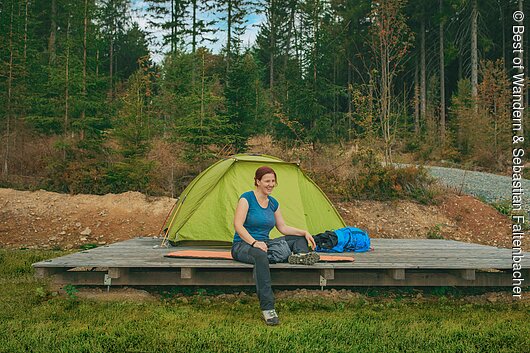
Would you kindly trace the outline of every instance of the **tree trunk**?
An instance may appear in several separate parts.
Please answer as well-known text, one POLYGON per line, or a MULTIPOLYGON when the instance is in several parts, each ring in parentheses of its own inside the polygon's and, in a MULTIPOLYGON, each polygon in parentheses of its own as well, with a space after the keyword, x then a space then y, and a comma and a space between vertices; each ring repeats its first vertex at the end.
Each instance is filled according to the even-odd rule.
MULTIPOLYGON (((440 48, 439 46, 440 64, 440 135, 442 146, 445 144, 445 127, 446 123, 445 112, 445 72, 444 65, 445 67, 444 58, 444 21, 442 16, 440 23, 439 32, 440 48)), ((440 0, 440 15, 443 16, 443 0, 440 0)))
POLYGON ((414 128, 415 136, 419 138, 420 128, 420 100, 419 95, 420 97, 419 78, 419 66, 417 58, 416 59, 415 69, 414 82, 414 128))
POLYGON ((317 5, 313 12, 313 79, 314 87, 316 90, 317 76, 317 43, 318 21, 319 17, 318 13, 319 5, 318 7, 319 0, 316 1, 317 5))
POLYGON ((260 84, 259 80, 256 80, 255 83, 255 94, 256 98, 255 105, 255 113, 254 120, 256 124, 258 121, 259 103, 259 84, 260 84))
MULTIPOLYGON (((372 117, 374 116, 374 79, 372 74, 369 70, 368 76, 369 74, 369 91, 368 106, 369 116, 372 117)), ((372 129, 369 129, 369 133, 371 133, 372 129)), ((369 122, 372 124, 372 121, 369 122)))
POLYGON ((286 71, 288 63, 288 59, 290 54, 291 44, 291 38, 294 26, 295 17, 296 5, 296 1, 291 8, 290 10, 291 10, 289 18, 288 29, 286 39, 286 49, 284 59, 284 70, 286 71))
POLYGON ((231 32, 232 28, 231 29, 232 23, 232 0, 228 0, 228 4, 227 23, 227 73, 230 67, 231 46, 231 40, 232 40, 231 36, 231 32))
POLYGON ((56 19, 57 13, 56 4, 56 0, 51 0, 51 21, 50 34, 48 43, 49 65, 53 65, 55 63, 56 55, 56 32, 57 28, 56 19))
POLYGON ((506 37, 505 18, 504 11, 503 7, 502 2, 499 2, 499 8, 501 20, 502 41, 502 50, 503 66, 506 71, 508 71, 508 68, 506 58, 506 37))
POLYGON ((64 134, 66 139, 69 128, 69 61, 70 45, 69 41, 70 27, 70 14, 68 14, 68 18, 66 36, 66 52, 65 75, 65 104, 64 127, 64 134))
POLYGON ((385 144, 385 163, 391 163, 390 134, 390 122, 391 82, 392 78, 391 77, 389 66, 389 58, 388 49, 382 46, 381 55, 381 104, 381 124, 383 131, 383 136, 385 144))
MULTIPOLYGON (((86 112, 84 106, 85 108, 87 94, 86 89, 87 67, 87 39, 88 17, 88 0, 85 0, 84 17, 84 22, 83 45, 83 81, 82 86, 83 108, 81 114, 81 120, 84 121, 86 112)), ((81 129, 80 138, 84 140, 84 128, 81 129)))
POLYGON ((26 0, 25 5, 25 14, 24 33, 24 44, 23 55, 24 65, 26 64, 27 58, 27 49, 28 29, 28 14, 29 0, 26 0))
POLYGON ((301 38, 303 31, 303 26, 300 20, 299 23, 299 27, 297 28, 296 24, 296 20, 295 18, 295 22, 293 25, 293 30, 295 45, 295 55, 298 71, 298 78, 301 78, 303 76, 302 65, 302 58, 301 51, 302 53, 301 44, 302 40, 301 38))
POLYGON ((175 47, 175 1, 173 0, 171 0, 171 40, 170 38, 171 53, 174 53, 176 48, 175 47))
POLYGON ((197 6, 197 0, 193 0, 192 3, 192 53, 195 53, 196 49, 197 39, 196 40, 197 34, 197 18, 196 14, 197 6))
POLYGON ((196 62, 195 57, 196 47, 197 25, 196 18, 197 0, 193 0, 192 3, 192 8, 193 6, 192 12, 193 16, 192 21, 192 52, 193 56, 192 65, 192 85, 193 89, 195 88, 196 76, 196 62))
MULTIPOLYGON (((116 22, 115 24, 116 19, 114 16, 111 20, 110 36, 109 45, 109 96, 112 101, 114 98, 114 43, 116 27, 116 22)), ((116 12, 113 4, 112 13, 116 12)))
POLYGON ((332 130, 333 130, 335 139, 337 138, 336 131, 337 122, 336 121, 338 106, 337 97, 337 93, 335 87, 336 87, 337 73, 337 59, 338 58, 334 57, 333 64, 333 114, 332 125, 333 123, 332 130))
POLYGON ((203 138, 204 134, 203 127, 203 123, 205 115, 205 97, 204 99, 205 91, 205 54, 203 50, 202 54, 201 87, 201 97, 200 118, 200 128, 201 134, 200 153, 202 154, 203 152, 204 142, 203 138))
MULTIPOLYGON (((476 99, 478 92, 478 27, 478 9, 477 0, 473 0, 473 5, 471 17, 471 75, 472 95, 473 99, 476 99)), ((478 108, 476 102, 474 102, 474 110, 476 114, 478 108)))
POLYGON ((114 49, 113 42, 113 38, 110 39, 109 50, 109 95, 112 101, 113 97, 113 66, 114 68, 113 61, 114 57, 113 53, 114 49))
POLYGON ((420 121, 426 121, 426 60, 425 37, 425 19, 423 15, 422 19, 420 32, 421 31, 420 56, 420 121))
POLYGON ((274 0, 270 0, 269 16, 270 20, 270 60, 269 83, 271 94, 274 100, 273 88, 274 86, 274 61, 275 41, 275 26, 274 19, 275 21, 274 15, 275 11, 274 4, 274 0))
POLYGON ((6 145, 4 159, 4 165, 3 172, 4 176, 8 176, 9 172, 8 163, 9 165, 10 141, 10 129, 12 110, 12 93, 13 71, 13 25, 14 9, 14 5, 12 2, 11 7, 10 25, 9 40, 9 48, 10 54, 9 65, 9 69, 7 91, 7 107, 6 141, 6 145))
POLYGON ((462 55, 458 55, 458 81, 462 80, 463 78, 463 64, 462 55))
POLYGON ((352 103, 353 98, 352 75, 352 65, 350 60, 348 58, 347 65, 348 81, 347 85, 348 99, 348 115, 347 113, 348 121, 348 139, 351 140, 352 136, 352 112, 353 108, 352 103))

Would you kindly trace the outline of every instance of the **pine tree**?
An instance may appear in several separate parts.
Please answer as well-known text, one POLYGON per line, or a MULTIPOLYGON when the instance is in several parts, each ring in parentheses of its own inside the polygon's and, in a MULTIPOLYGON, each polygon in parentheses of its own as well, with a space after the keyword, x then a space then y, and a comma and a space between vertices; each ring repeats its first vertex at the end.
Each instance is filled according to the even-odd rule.
POLYGON ((150 107, 152 89, 153 73, 148 58, 143 58, 141 67, 129 77, 127 90, 121 98, 121 108, 114 119, 112 135, 119 144, 119 153, 121 157, 114 163, 107 174, 107 180, 113 187, 114 192, 134 190, 145 192, 149 190, 150 174, 154 167, 153 162, 147 161, 146 156, 150 148, 150 131, 153 127, 153 119, 150 107))
POLYGON ((228 84, 224 91, 224 95, 226 99, 227 111, 230 125, 234 132, 235 137, 234 146, 236 151, 244 151, 249 137, 260 132, 263 132, 265 127, 265 120, 261 119, 260 112, 264 108, 259 104, 260 88, 257 84, 259 77, 259 69, 252 55, 247 53, 233 62, 228 75, 228 84))

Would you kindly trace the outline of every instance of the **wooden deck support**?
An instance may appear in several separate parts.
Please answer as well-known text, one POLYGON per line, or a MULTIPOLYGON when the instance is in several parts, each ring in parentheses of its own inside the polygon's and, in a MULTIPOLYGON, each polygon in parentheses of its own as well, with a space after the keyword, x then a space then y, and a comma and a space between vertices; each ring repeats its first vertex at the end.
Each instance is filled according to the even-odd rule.
POLYGON ((184 267, 182 268, 181 269, 181 279, 192 279, 194 271, 194 268, 184 267))
POLYGON ((320 275, 327 280, 331 280, 335 279, 335 272, 333 268, 326 268, 320 270, 320 275))
POLYGON ((389 275, 392 279, 397 280, 404 280, 405 278, 405 269, 389 269, 388 272, 389 275))
POLYGON ((476 280, 476 271, 473 269, 463 269, 465 270, 460 270, 460 276, 465 280, 472 281, 476 280))

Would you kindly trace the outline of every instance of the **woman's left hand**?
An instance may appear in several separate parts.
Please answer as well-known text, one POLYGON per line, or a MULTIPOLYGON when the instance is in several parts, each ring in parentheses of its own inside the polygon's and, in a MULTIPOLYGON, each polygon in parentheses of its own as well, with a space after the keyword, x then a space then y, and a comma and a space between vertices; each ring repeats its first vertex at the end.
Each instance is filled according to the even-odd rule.
POLYGON ((305 239, 307 240, 309 244, 313 251, 314 250, 316 249, 316 245, 315 241, 313 237, 310 233, 306 231, 304 235, 305 239))

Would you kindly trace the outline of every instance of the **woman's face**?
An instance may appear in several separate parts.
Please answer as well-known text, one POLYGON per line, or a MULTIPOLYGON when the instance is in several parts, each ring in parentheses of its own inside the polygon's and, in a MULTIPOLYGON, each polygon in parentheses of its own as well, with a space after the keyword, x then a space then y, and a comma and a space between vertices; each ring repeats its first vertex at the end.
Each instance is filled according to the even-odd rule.
POLYGON ((257 183, 257 187, 264 193, 267 194, 267 195, 271 193, 273 189, 276 185, 275 175, 273 173, 269 173, 264 175, 263 176, 257 183))

